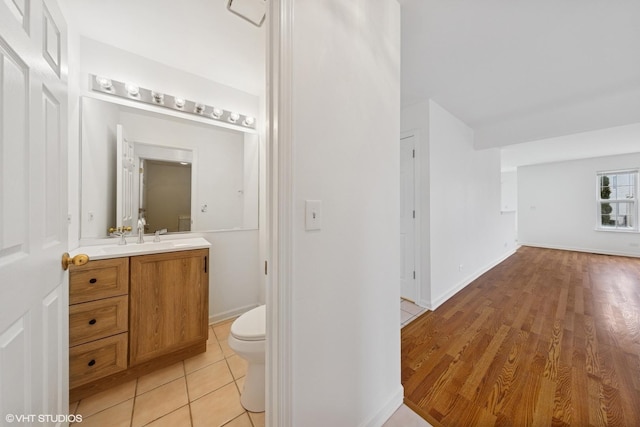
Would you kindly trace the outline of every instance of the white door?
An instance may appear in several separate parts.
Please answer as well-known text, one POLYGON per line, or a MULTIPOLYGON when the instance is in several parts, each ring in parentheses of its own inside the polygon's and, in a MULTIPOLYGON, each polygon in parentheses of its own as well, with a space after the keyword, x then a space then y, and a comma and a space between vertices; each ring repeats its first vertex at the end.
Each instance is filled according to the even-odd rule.
POLYGON ((401 187, 400 191, 401 197, 401 222, 400 229, 401 251, 401 297, 412 301, 416 301, 417 295, 417 283, 415 275, 415 136, 411 135, 400 139, 401 163, 401 176, 400 183, 401 187))
MULTIPOLYGON (((68 274, 61 269, 61 255, 68 249, 67 210, 67 140, 66 25, 54 0, 2 0, 0 6, 0 365, 0 424, 7 425, 13 415, 17 425, 23 415, 51 415, 66 414, 68 410, 68 274)), ((19 425, 42 425, 41 420, 33 419, 19 425)), ((53 425, 65 423, 44 422, 53 425)))
MULTIPOLYGON (((134 203, 134 174, 135 170, 134 159, 134 148, 133 143, 129 142, 126 137, 123 126, 118 124, 116 130, 117 137, 116 188, 116 227, 132 227, 132 230, 137 231, 133 229, 134 215, 133 209, 134 203)), ((138 217, 137 212, 135 216, 136 222, 138 217)))

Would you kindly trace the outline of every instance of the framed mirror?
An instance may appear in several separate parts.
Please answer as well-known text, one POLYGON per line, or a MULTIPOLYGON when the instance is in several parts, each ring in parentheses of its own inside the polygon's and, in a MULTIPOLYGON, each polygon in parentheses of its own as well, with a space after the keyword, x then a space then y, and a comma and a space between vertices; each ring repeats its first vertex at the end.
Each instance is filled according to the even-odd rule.
POLYGON ((258 135, 254 132, 243 132, 121 105, 89 97, 82 97, 81 103, 81 240, 108 237, 108 228, 131 225, 135 234, 138 217, 146 220, 145 233, 151 233, 163 229, 174 232, 256 229, 258 225, 258 135))

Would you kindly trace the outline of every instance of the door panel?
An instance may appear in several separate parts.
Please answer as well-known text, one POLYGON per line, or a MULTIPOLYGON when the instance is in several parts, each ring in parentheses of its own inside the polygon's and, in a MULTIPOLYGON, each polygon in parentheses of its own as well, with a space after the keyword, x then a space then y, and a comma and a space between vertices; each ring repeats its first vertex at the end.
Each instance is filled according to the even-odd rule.
POLYGON ((0 72, 0 101, 1 105, 0 118, 0 152, 2 187, 2 197, 0 201, 0 265, 9 262, 15 257, 26 253, 28 237, 26 233, 27 229, 28 210, 27 199, 27 171, 29 167, 27 159, 27 150, 28 146, 26 121, 28 104, 27 67, 5 43, 0 37, 0 54, 2 68, 0 72))
MULTIPOLYGON (((117 219, 116 227, 132 227, 133 233, 138 231, 134 228, 134 211, 133 207, 134 179, 135 168, 134 161, 134 145, 126 139, 124 127, 118 123, 116 129, 117 139, 116 143, 117 151, 116 158, 118 159, 116 166, 116 207, 117 219)), ((140 216, 136 211, 135 220, 137 220, 140 216)))
POLYGON ((66 414, 68 402, 68 276, 60 267, 61 254, 67 250, 67 94, 65 70, 66 54, 65 22, 54 0, 1 0, 0 6, 0 221, 0 419, 4 420, 6 415, 51 414, 66 414))

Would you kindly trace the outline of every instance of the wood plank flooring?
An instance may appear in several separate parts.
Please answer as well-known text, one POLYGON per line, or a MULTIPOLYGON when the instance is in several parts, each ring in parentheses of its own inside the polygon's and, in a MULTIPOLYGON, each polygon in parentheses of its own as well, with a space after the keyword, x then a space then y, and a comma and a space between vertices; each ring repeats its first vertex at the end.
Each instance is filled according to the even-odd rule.
POLYGON ((479 278, 434 311, 427 312, 402 329, 402 381, 405 392, 405 403, 435 426, 640 426, 640 259, 526 247, 521 247, 517 253, 479 278))

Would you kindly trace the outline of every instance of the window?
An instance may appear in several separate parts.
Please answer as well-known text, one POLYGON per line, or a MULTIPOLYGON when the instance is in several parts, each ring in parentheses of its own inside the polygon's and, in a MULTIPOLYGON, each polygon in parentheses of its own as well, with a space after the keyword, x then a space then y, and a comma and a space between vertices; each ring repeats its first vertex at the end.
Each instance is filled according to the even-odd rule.
POLYGON ((637 202, 638 170, 627 170, 623 171, 600 172, 597 176, 598 182, 597 194, 598 206, 598 217, 597 228, 603 230, 638 231, 638 206, 637 202))

